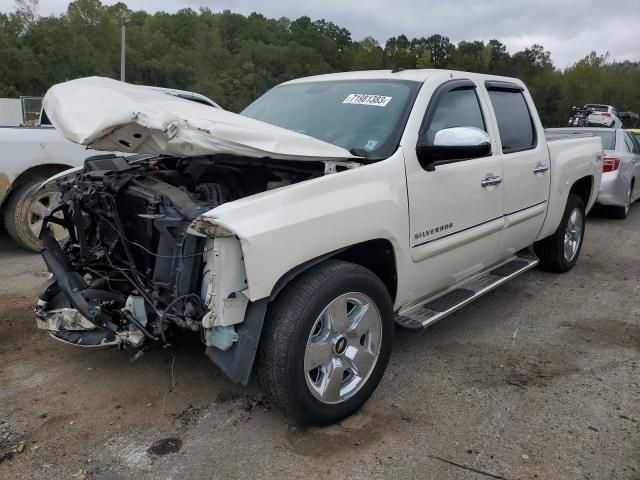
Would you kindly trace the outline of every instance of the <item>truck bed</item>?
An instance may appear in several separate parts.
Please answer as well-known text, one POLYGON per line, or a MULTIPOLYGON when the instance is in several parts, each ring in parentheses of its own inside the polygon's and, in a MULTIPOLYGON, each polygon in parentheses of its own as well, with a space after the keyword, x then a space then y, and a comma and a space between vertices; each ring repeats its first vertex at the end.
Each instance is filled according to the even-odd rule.
POLYGON ((544 133, 547 143, 553 142, 566 139, 583 138, 594 137, 594 134, 589 132, 579 133, 552 132, 545 130, 544 133))

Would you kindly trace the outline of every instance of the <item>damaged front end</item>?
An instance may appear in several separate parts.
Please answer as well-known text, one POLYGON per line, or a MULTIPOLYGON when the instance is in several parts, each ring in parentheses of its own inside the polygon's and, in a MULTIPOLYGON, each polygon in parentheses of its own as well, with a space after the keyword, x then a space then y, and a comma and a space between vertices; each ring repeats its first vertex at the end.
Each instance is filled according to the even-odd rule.
POLYGON ((58 340, 78 346, 146 349, 154 345, 166 345, 176 336, 198 334, 207 348, 206 354, 233 380, 247 383, 262 325, 267 301, 249 302, 242 246, 235 234, 205 214, 223 203, 324 175, 324 164, 232 157, 223 155, 186 158, 163 156, 138 156, 125 158, 113 155, 88 157, 82 169, 53 179, 62 193, 60 206, 44 220, 41 235, 44 261, 52 275, 42 286, 36 308, 37 325, 58 340), (52 222, 68 230, 69 239, 61 246, 48 227, 52 222))
POLYGON ((123 157, 99 156, 88 159, 82 171, 57 180, 62 193, 62 203, 53 215, 45 219, 41 237, 44 246, 43 257, 52 275, 42 287, 36 308, 38 327, 47 330, 58 340, 85 347, 118 346, 138 348, 147 343, 166 342, 167 333, 173 329, 198 332, 207 307, 198 292, 203 264, 206 260, 205 247, 206 239, 187 234, 187 228, 198 215, 212 208, 211 198, 203 201, 160 177, 173 173, 150 165, 131 165, 123 157), (61 224, 69 233, 69 239, 62 248, 47 226, 51 223, 61 224))

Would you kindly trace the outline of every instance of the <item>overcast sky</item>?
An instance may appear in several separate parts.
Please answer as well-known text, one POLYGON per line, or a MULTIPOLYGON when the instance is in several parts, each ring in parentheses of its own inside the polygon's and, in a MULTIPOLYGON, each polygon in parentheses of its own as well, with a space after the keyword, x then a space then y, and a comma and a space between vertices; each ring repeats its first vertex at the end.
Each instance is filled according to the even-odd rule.
MULTIPOLYGON (((370 34, 382 44, 389 37, 403 33, 410 38, 439 33, 448 36, 454 44, 462 40, 486 40, 496 38, 505 43, 510 51, 514 52, 536 43, 541 44, 550 52, 556 67, 564 68, 594 50, 600 53, 610 52, 612 60, 640 60, 640 0, 454 0, 368 0, 359 2, 344 0, 237 0, 123 0, 133 10, 143 9, 151 13, 160 10, 173 12, 181 8, 206 6, 215 11, 227 9, 246 15, 254 11, 276 18, 284 16, 294 19, 303 15, 316 19, 324 18, 348 29, 356 41, 370 34)), ((68 0, 40 0, 41 15, 58 14, 66 10, 68 0)), ((13 0, 0 0, 0 11, 12 10, 13 0)), ((116 0, 102 0, 106 4, 113 4, 116 0)))

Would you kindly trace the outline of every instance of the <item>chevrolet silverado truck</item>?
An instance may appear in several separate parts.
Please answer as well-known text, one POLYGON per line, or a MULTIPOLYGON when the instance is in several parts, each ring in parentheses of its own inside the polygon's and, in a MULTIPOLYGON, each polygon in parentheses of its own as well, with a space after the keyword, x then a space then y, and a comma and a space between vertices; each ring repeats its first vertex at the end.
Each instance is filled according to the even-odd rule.
POLYGON ((548 142, 527 87, 517 79, 441 70, 406 70, 339 73, 294 80, 275 87, 238 114, 187 103, 112 80, 95 78, 75 80, 52 87, 43 101, 53 123, 67 139, 100 150, 152 155, 141 158, 104 155, 88 158, 82 167, 49 180, 62 192, 57 214, 46 217, 42 233, 43 257, 52 275, 43 285, 36 307, 37 325, 58 340, 86 348, 117 347, 144 350, 192 333, 201 337, 207 356, 233 381, 246 384, 254 370, 273 401, 301 423, 325 424, 337 421, 357 410, 373 393, 388 363, 396 324, 410 330, 423 329, 536 265, 557 272, 569 272, 579 257, 585 230, 585 216, 596 200, 602 173, 602 146, 599 137, 556 136, 548 142), (69 240, 61 247, 47 227, 53 224, 69 230, 69 240))
MULTIPOLYGON (((92 153, 86 147, 68 141, 57 132, 49 121, 46 114, 42 112, 37 126, 0 127, 0 211, 4 219, 5 228, 14 241, 25 248, 40 252, 42 245, 38 238, 43 221, 58 204, 60 193, 53 184, 43 190, 38 188, 43 181, 55 174, 83 164, 86 157, 92 153)), ((199 94, 178 90, 155 87, 145 87, 178 97, 219 108, 215 102, 199 94)), ((67 235, 63 228, 53 225, 54 236, 61 240, 67 235)))

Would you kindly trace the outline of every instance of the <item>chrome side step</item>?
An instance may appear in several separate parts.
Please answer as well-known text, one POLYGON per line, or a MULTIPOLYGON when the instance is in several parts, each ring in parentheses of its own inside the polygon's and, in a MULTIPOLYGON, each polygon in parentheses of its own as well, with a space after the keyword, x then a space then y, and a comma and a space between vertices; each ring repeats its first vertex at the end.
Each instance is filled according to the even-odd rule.
POLYGON ((400 311, 395 319, 398 324, 407 329, 419 330, 432 324, 449 315, 469 303, 513 278, 533 268, 539 263, 539 259, 529 250, 522 250, 509 260, 490 269, 475 275, 448 289, 419 303, 400 311))

